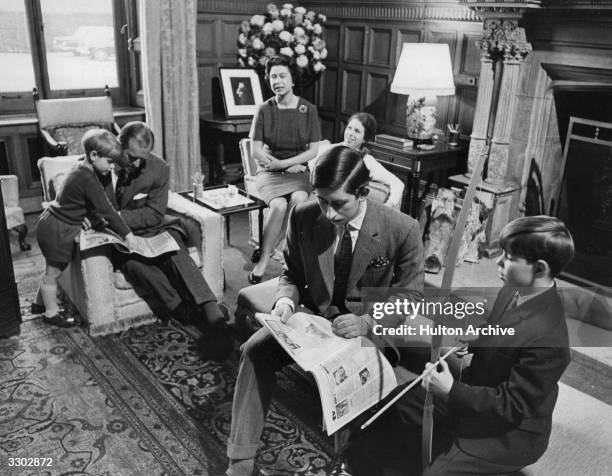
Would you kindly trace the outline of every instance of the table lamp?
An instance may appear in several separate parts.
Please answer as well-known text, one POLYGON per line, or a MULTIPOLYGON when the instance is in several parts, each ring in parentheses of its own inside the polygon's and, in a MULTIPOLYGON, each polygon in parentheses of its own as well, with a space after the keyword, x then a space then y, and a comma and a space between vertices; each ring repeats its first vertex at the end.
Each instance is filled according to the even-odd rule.
POLYGON ((392 93, 408 95, 407 104, 407 134, 416 144, 423 143, 431 143, 433 133, 436 121, 436 96, 455 95, 455 89, 449 48, 447 44, 412 43, 404 43, 402 49, 395 74, 390 89, 392 93))

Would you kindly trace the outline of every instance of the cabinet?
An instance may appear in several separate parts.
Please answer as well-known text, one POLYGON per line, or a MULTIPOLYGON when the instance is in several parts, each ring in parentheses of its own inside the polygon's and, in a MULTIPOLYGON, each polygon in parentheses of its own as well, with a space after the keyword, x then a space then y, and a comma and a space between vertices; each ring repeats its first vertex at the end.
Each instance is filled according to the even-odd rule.
POLYGON ((0 281, 0 337, 7 337, 20 333, 21 315, 18 295, 10 249, 9 234, 6 224, 6 220, 2 196, 0 193, 0 272, 3 278, 0 281))

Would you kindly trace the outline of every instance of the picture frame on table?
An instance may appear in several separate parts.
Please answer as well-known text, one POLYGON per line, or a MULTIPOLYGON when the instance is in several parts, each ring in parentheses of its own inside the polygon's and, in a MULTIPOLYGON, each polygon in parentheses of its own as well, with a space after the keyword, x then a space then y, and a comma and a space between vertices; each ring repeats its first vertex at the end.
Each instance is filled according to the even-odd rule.
POLYGON ((246 68, 238 68, 220 67, 219 72, 220 82, 223 101, 226 118, 239 118, 252 117, 255 113, 257 106, 264 101, 259 77, 254 69, 246 68))

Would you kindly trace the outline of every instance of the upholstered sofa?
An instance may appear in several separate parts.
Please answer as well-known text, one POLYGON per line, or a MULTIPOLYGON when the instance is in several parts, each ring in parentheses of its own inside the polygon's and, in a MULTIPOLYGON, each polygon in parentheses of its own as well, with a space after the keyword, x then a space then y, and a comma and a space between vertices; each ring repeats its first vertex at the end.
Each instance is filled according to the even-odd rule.
MULTIPOLYGON (((120 331, 132 327, 153 322, 157 319, 145 301, 139 297, 120 271, 114 270, 110 260, 111 248, 103 246, 80 253, 75 246, 75 252, 71 263, 59 280, 60 287, 65 295, 76 307, 85 321, 91 335, 101 335, 120 331)), ((223 296, 223 276, 222 255, 224 232, 222 216, 198 205, 170 191, 168 205, 169 212, 181 214, 192 219, 192 223, 198 223, 201 234, 201 246, 190 251, 196 263, 201 263, 202 273, 219 301, 223 296)), ((44 199, 43 206, 54 197, 53 192, 60 187, 61 178, 75 163, 79 156, 39 158, 38 164, 41 174, 44 199)))

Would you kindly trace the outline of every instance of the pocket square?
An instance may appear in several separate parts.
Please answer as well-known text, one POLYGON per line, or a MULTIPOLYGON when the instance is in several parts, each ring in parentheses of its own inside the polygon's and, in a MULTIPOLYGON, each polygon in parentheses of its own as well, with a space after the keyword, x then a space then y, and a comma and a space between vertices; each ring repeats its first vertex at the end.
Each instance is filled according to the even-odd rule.
POLYGON ((390 260, 385 256, 379 256, 371 259, 368 266, 372 268, 382 268, 387 266, 390 264, 390 260))
POLYGON ((139 193, 135 195, 134 195, 132 199, 133 200, 137 200, 142 199, 147 197, 149 195, 146 193, 139 193))

